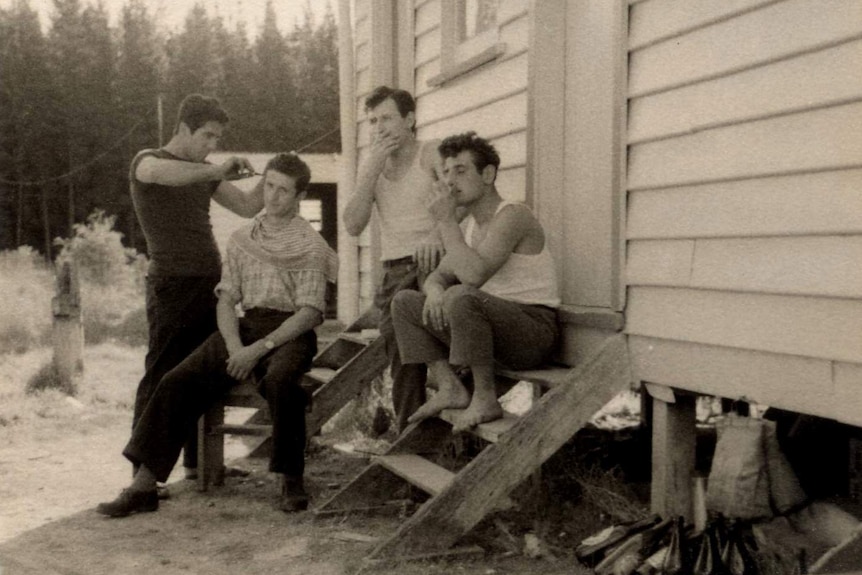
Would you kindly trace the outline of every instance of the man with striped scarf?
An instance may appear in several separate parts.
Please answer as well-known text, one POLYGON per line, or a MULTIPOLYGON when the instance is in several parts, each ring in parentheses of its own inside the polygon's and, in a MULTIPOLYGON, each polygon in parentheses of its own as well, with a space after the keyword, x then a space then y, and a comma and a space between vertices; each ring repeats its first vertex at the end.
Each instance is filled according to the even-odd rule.
POLYGON ((303 374, 309 369, 317 348, 314 327, 322 322, 325 309, 326 283, 337 278, 337 255, 298 212, 310 178, 310 168, 295 154, 279 154, 268 162, 264 176, 264 211, 231 236, 220 282, 216 288, 218 330, 179 365, 163 377, 138 422, 123 454, 139 468, 130 486, 113 501, 98 505, 97 512, 110 517, 122 517, 136 512, 157 511, 156 481, 166 481, 178 458, 183 443, 204 411, 238 382, 254 373, 261 393, 267 400, 273 421, 273 449, 269 470, 283 476, 279 506, 285 513, 307 509, 308 497, 303 487, 306 395, 300 384, 303 374), (236 316, 237 305, 243 310, 243 317, 236 316))

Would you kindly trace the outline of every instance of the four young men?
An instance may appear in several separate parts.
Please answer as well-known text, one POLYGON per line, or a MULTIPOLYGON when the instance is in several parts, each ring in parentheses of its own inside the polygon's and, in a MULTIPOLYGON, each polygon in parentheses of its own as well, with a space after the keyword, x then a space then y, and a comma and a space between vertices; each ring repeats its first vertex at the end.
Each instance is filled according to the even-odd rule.
MULTIPOLYGON (((235 383, 254 373, 274 419, 271 471, 283 475, 280 508, 287 512, 305 509, 309 500, 303 486, 306 396, 299 383, 317 351, 314 328, 322 321, 327 281, 336 280, 336 254, 297 212, 311 175, 306 164, 293 154, 279 154, 268 163, 263 181, 248 195, 224 181, 252 168, 244 158, 231 158, 219 167, 204 163, 228 119, 213 100, 191 95, 182 106, 176 135, 164 149, 141 152, 132 163, 132 195, 150 247, 151 263, 147 300, 151 336, 145 375, 137 396, 133 434, 123 453, 137 468, 131 485, 114 501, 98 505, 97 512, 113 517, 158 509, 156 482, 167 478, 199 416, 235 383), (232 235, 219 282, 219 259, 208 223, 209 196, 238 213, 251 216, 259 211, 262 192, 264 211, 232 235), (209 329, 210 302, 217 298, 217 331, 209 329), (240 319, 234 311, 238 305, 245 313, 240 319)), ((504 201, 494 186, 501 159, 491 144, 471 132, 436 142, 419 142, 415 136, 415 102, 408 92, 382 86, 365 100, 373 141, 343 218, 349 234, 361 234, 376 207, 380 221, 384 279, 375 301, 381 312, 380 328, 391 360, 394 404, 399 430, 450 407, 463 409, 454 427, 456 432, 503 416, 493 386, 495 362, 517 370, 535 367, 547 360, 558 341, 555 308, 559 303, 555 271, 543 229, 526 205, 504 201), (434 376, 438 391, 426 402, 426 365, 434 376), (455 367, 469 367, 473 382, 472 393, 456 374, 455 367)))

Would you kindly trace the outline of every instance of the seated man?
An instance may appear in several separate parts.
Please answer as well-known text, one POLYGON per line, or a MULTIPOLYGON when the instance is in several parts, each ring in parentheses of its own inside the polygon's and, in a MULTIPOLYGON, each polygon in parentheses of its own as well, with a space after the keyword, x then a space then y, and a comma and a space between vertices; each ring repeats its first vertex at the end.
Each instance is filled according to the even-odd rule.
POLYGON ((438 267, 424 282, 423 292, 401 291, 393 299, 392 314, 400 353, 405 363, 426 363, 438 387, 438 392, 408 419, 413 422, 432 416, 447 408, 466 408, 454 422, 454 430, 459 431, 502 417, 502 409, 495 395, 494 361, 512 369, 531 369, 545 362, 555 350, 558 333, 555 309, 560 303, 554 266, 541 225, 525 205, 503 200, 494 185, 500 160, 495 148, 471 132, 445 139, 438 148, 444 163, 443 173, 448 191, 443 189, 430 207, 444 241, 445 255, 438 267), (472 372, 474 387, 472 395, 457 376, 451 365, 468 366, 472 372), (465 207, 468 215, 463 224, 463 234, 455 215, 458 206, 465 207))
POLYGON ((300 384, 316 353, 316 335, 313 329, 323 321, 326 281, 336 281, 337 257, 324 240, 298 212, 311 176, 308 166, 295 154, 279 154, 269 161, 264 172, 264 209, 251 223, 237 230, 230 238, 220 283, 216 287, 218 329, 182 362, 162 378, 142 414, 123 453, 138 469, 129 488, 112 502, 99 504, 97 512, 114 518, 137 512, 158 510, 156 481, 166 481, 178 458, 182 446, 201 414, 239 381, 255 373, 261 394, 266 398, 273 421, 273 448, 269 470, 283 475, 280 508, 287 512, 307 509, 308 498, 303 486, 306 395, 300 384), (240 303, 245 315, 238 319, 235 308, 240 303))

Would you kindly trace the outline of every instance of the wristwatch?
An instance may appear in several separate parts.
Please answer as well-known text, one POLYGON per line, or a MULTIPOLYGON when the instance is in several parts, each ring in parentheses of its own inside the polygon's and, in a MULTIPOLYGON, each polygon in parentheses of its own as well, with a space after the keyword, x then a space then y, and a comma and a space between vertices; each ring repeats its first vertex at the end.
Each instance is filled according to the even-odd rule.
POLYGON ((264 340, 264 347, 269 351, 273 350, 276 346, 275 342, 268 338, 264 340))

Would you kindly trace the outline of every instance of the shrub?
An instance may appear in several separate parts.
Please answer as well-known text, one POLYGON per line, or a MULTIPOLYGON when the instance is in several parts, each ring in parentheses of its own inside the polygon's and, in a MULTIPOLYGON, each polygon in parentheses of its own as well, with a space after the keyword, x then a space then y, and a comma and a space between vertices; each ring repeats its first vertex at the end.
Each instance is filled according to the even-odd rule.
POLYGON ((37 252, 28 246, 23 246, 15 250, 0 252, 0 292, 4 297, 0 299, 0 353, 21 353, 33 346, 47 343, 50 337, 51 317, 51 299, 53 295, 53 275, 51 269, 37 252))
POLYGON ((62 248, 57 260, 58 267, 67 261, 75 261, 79 276, 85 338, 88 344, 100 343, 114 338, 131 345, 140 345, 146 343, 146 319, 144 311, 144 294, 146 259, 135 251, 122 245, 122 235, 113 229, 115 218, 98 210, 89 216, 86 224, 76 224, 73 238, 56 240, 62 248))

